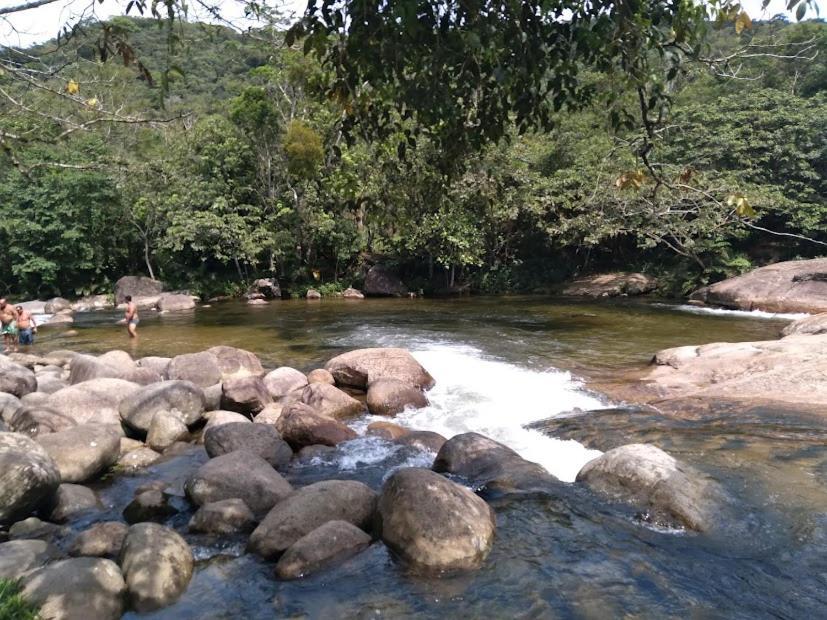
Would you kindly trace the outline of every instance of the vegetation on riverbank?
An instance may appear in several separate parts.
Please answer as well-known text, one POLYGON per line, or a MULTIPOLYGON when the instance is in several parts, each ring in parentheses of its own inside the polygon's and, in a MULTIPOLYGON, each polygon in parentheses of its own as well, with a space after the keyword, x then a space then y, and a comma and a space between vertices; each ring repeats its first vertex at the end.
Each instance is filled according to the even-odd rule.
POLYGON ((20 593, 20 589, 17 583, 8 579, 0 579, 0 620, 37 620, 38 616, 37 607, 25 601, 20 593))
MULTIPOLYGON (((670 182, 657 188, 635 155, 635 131, 609 129, 604 108, 557 113, 555 129, 540 133, 509 131, 510 140, 465 153, 448 172, 434 143, 421 136, 400 154, 400 136, 347 142, 341 133, 339 104, 320 94, 326 71, 299 50, 213 26, 180 24, 177 46, 169 53, 167 33, 151 20, 117 18, 109 22, 112 32, 124 34, 151 75, 163 75, 166 88, 129 68, 96 60, 97 39, 78 37, 58 49, 51 43, 28 52, 62 68, 53 84, 77 89, 88 105, 151 113, 157 123, 84 124, 84 113, 57 107, 53 98, 15 90, 20 84, 0 74, 0 84, 12 98, 26 98, 25 109, 0 99, 0 129, 8 133, 51 132, 51 139, 23 141, 0 152, 0 241, 5 249, 0 281, 4 293, 71 296, 107 290, 122 273, 143 272, 204 295, 239 293, 255 276, 276 275, 291 294, 325 282, 332 290, 360 284, 367 265, 380 260, 397 269, 411 289, 429 292, 463 287, 486 292, 540 290, 578 273, 612 269, 643 270, 660 276, 666 292, 677 293, 770 261, 818 255, 825 248, 804 238, 827 241, 827 25, 818 20, 793 25, 777 19, 738 33, 732 25, 717 32, 709 44, 718 52, 773 42, 773 54, 742 60, 737 80, 696 68, 673 79, 671 119, 658 134, 656 169, 670 182), (69 133, 48 118, 68 115, 80 129, 69 133), (799 59, 777 58, 808 49, 799 59)), ((595 77, 595 88, 609 88, 602 77, 595 77)))

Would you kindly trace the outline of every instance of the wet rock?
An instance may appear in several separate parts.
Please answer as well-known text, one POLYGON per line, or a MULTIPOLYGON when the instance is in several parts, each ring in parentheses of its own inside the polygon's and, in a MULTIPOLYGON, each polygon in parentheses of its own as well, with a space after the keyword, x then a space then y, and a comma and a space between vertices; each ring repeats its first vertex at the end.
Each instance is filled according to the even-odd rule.
POLYGON ((121 455, 117 463, 118 468, 128 472, 142 469, 151 465, 160 459, 161 455, 150 448, 144 446, 121 455))
POLYGON ((494 513, 488 505, 471 491, 429 470, 416 468, 407 468, 396 471, 384 484, 377 505, 377 524, 382 541, 402 559, 418 568, 434 571, 476 569, 482 564, 492 545, 495 531, 494 513))
POLYGON ((305 387, 308 383, 308 379, 304 374, 299 371, 289 367, 280 367, 266 374, 263 379, 266 388, 270 395, 274 400, 278 400, 294 390, 305 387))
POLYGON ((320 300, 322 296, 321 295, 321 294, 318 290, 314 289, 308 289, 305 296, 307 300, 320 300))
POLYGON ((782 332, 782 336, 801 335, 814 335, 827 334, 827 311, 797 320, 789 324, 782 332))
POLYGON ((60 483, 60 475, 57 465, 43 448, 33 440, 21 434, 4 432, 0 436, 0 525, 12 523, 28 516, 51 502, 60 483))
POLYGON ((282 579, 295 579, 310 575, 332 565, 343 561, 361 552, 370 545, 371 537, 362 530, 349 522, 334 519, 322 525, 301 538, 288 548, 278 561, 275 570, 277 576, 282 579))
POLYGON ((292 486, 263 459, 257 455, 247 450, 237 450, 227 454, 213 458, 199 468, 195 474, 187 480, 185 487, 187 496, 193 504, 200 506, 212 502, 235 498, 242 499, 255 514, 263 514, 293 491, 292 486))
POLYGON ((269 303, 268 301, 262 298, 253 298, 255 299, 250 299, 247 301, 247 305, 255 306, 259 306, 268 305, 269 303))
POLYGON ((198 532, 210 534, 225 535, 253 530, 255 523, 255 519, 252 512, 242 499, 232 498, 220 501, 208 503, 200 507, 190 520, 188 527, 191 532, 198 532))
POLYGON ((111 308, 113 304, 110 298, 106 295, 88 295, 90 296, 85 296, 72 304, 72 309, 77 312, 84 312, 111 308))
POLYGON ((55 409, 47 405, 43 406, 36 406, 26 405, 20 407, 9 422, 9 429, 33 437, 62 431, 77 425, 73 419, 64 415, 55 409))
POLYGON ((254 417, 253 422, 260 424, 267 424, 275 426, 277 425, 283 410, 283 405, 274 403, 268 405, 258 414, 254 417))
POLYGON ((510 448, 483 435, 471 432, 457 435, 446 441, 439 451, 433 465, 433 470, 462 477, 476 485, 486 485, 489 489, 507 492, 517 490, 529 491, 546 489, 558 481, 540 465, 526 460, 510 448))
POLYGON ((65 534, 65 528, 53 523, 45 522, 36 517, 31 517, 15 523, 9 528, 9 536, 11 540, 20 539, 35 539, 53 542, 65 534))
POLYGON ((47 301, 44 306, 44 314, 54 314, 64 310, 71 310, 72 305, 70 301, 64 298, 56 297, 47 301))
POLYGON ((186 589, 192 576, 194 562, 192 551, 184 539, 172 529, 153 523, 139 523, 129 528, 120 557, 120 563, 129 593, 129 598, 134 609, 139 612, 148 612, 168 606, 178 599, 186 589))
POLYGON ((196 307, 196 299, 189 295, 169 293, 162 293, 159 298, 156 304, 156 308, 161 312, 166 312, 188 310, 192 309, 196 307))
POLYGON ((658 524, 669 525, 676 524, 700 531, 707 531, 713 526, 716 513, 723 496, 718 486, 699 472, 680 462, 655 446, 647 444, 629 444, 611 450, 586 464, 577 475, 577 482, 585 484, 594 490, 617 500, 629 502, 647 511, 647 517, 658 524))
POLYGON ((364 294, 360 291, 351 287, 346 289, 342 293, 342 298, 350 300, 359 300, 364 299, 364 294))
POLYGON ((114 292, 114 299, 116 306, 125 302, 125 297, 130 295, 134 299, 145 297, 155 297, 160 295, 163 290, 163 282, 142 276, 124 276, 115 283, 114 292))
POLYGON ((394 423, 379 421, 370 423, 367 427, 367 434, 370 435, 393 441, 401 437, 410 432, 410 430, 394 423))
POLYGON ((173 377, 167 376, 167 371, 172 358, 155 356, 147 356, 137 360, 136 365, 140 368, 147 368, 152 370, 159 374, 164 379, 169 379, 173 377))
POLYGON ((177 355, 170 361, 167 370, 167 377, 171 380, 182 380, 189 381, 202 388, 206 388, 221 382, 222 374, 218 362, 218 358, 210 352, 205 351, 197 353, 177 355))
POLYGON ((217 346, 206 350, 216 356, 222 375, 222 380, 250 376, 255 376, 259 377, 263 375, 264 371, 260 361, 256 355, 246 350, 228 346, 217 346))
POLYGON ((124 437, 120 437, 120 455, 122 456, 127 453, 140 448, 144 447, 144 443, 142 441, 130 438, 124 437))
POLYGON ((172 515, 177 514, 178 510, 169 503, 170 496, 165 493, 161 490, 151 489, 138 493, 123 511, 123 515, 126 521, 131 524, 142 522, 163 522, 172 515))
POLYGON ((392 416, 402 412, 406 408, 418 409, 428 406, 428 400, 422 390, 396 380, 383 379, 372 382, 367 392, 367 407, 372 414, 379 415, 392 416))
POLYGON ((34 372, 23 366, 10 361, 6 358, 0 355, 0 392, 7 393, 19 398, 25 395, 36 391, 37 383, 34 372))
POLYGON ((268 299, 281 299, 281 291, 279 283, 276 278, 261 278, 254 281, 248 292, 251 296, 260 295, 268 299))
POLYGON ((310 406, 319 414, 336 419, 346 419, 362 413, 364 409, 364 405, 346 393, 332 385, 325 383, 311 383, 302 391, 301 402, 310 406))
POLYGON ((615 273, 599 274, 579 278, 565 287, 563 291, 564 295, 595 297, 635 296, 651 292, 657 288, 658 282, 656 278, 642 273, 616 272, 615 273))
POLYGON ((166 411, 158 411, 154 415, 150 424, 147 436, 147 445, 155 451, 162 452, 178 441, 183 440, 189 436, 189 431, 180 414, 176 412, 166 411))
POLYGON ((226 424, 233 423, 251 423, 251 420, 245 416, 235 412, 220 410, 209 412, 205 415, 207 422, 203 430, 204 434, 210 429, 216 427, 226 424))
POLYGON ((691 300, 732 309, 751 310, 761 310, 769 312, 788 313, 804 312, 809 313, 827 312, 827 258, 780 262, 756 269, 742 275, 722 281, 696 291, 690 296, 691 300))
POLYGON ((307 374, 306 381, 308 383, 322 383, 331 385, 335 385, 335 380, 330 372, 324 369, 319 368, 313 370, 307 374))
POLYGON ((41 540, 15 540, 0 544, 0 579, 8 579, 16 581, 27 572, 60 557, 60 551, 49 543, 41 540))
POLYGON ((367 296, 403 297, 408 294, 408 289, 398 276, 396 275, 386 266, 377 264, 370 268, 365 278, 364 291, 367 296))
POLYGON ((121 425, 121 418, 119 412, 119 405, 122 400, 140 388, 137 384, 120 379, 108 378, 100 378, 73 385, 51 394, 46 404, 79 424, 89 423, 121 425))
POLYGON ((327 522, 337 520, 345 521, 367 531, 370 527, 376 503, 376 493, 360 482, 345 480, 328 480, 309 485, 298 490, 274 506, 252 534, 248 546, 250 550, 266 558, 277 557, 301 538, 327 522))
POLYGON ((312 445, 306 446, 299 451, 296 455, 297 460, 308 462, 318 458, 323 459, 335 453, 336 449, 335 447, 316 444, 317 445, 312 445))
POLYGON ((11 394, 0 392, 0 418, 7 423, 11 423, 12 420, 15 413, 21 408, 22 404, 19 399, 19 398, 11 394))
POLYGON ((285 408, 277 424, 277 429, 281 434, 283 439, 289 443, 293 449, 297 450, 303 447, 318 444, 330 446, 335 446, 342 442, 353 439, 358 436, 354 431, 340 421, 320 414, 307 405, 300 403, 296 403, 285 408))
POLYGON ((155 414, 160 411, 165 411, 179 414, 186 425, 191 425, 199 421, 203 416, 205 408, 205 398, 202 390, 191 382, 185 381, 166 381, 144 387, 124 398, 119 407, 120 414, 125 423, 135 430, 147 432, 155 414))
POLYGON ((53 433, 38 436, 37 440, 58 466, 62 481, 67 482, 84 482, 97 477, 117 462, 120 454, 120 435, 119 430, 106 425, 85 424, 75 426, 53 433))
POLYGON ((260 377, 249 376, 223 380, 222 387, 221 408, 252 416, 258 413, 268 404, 274 402, 263 381, 260 377))
POLYGON ((393 379, 405 384, 427 390, 434 386, 434 379, 413 357, 407 350, 398 348, 371 348, 351 351, 335 357, 324 366, 335 378, 337 385, 366 389, 373 383, 382 379, 393 379))
POLYGON ((70 556, 81 556, 104 557, 111 559, 115 559, 119 557, 128 529, 127 525, 121 522, 113 521, 95 523, 88 529, 80 533, 74 540, 68 550, 70 556))
POLYGON ((446 438, 438 433, 430 431, 411 431, 396 439, 397 443, 411 447, 421 451, 438 453, 446 441, 446 438))
POLYGON ((267 425, 263 426, 246 423, 230 423, 208 429, 204 435, 204 445, 209 457, 217 457, 238 450, 248 450, 262 458, 275 468, 285 467, 290 461, 292 457, 292 451, 288 444, 283 440, 274 426, 267 425))
POLYGON ((82 485, 64 483, 59 485, 54 500, 54 505, 49 516, 50 521, 61 523, 66 521, 81 514, 89 512, 100 508, 100 503, 94 491, 82 485))

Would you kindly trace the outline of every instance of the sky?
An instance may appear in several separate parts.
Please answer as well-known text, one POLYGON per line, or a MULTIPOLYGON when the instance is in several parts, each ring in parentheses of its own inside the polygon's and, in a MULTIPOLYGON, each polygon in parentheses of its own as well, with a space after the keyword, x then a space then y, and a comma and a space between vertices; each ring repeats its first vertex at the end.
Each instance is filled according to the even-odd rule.
MULTIPOLYGON (((122 13, 128 0, 104 0, 100 3, 96 0, 58 0, 51 4, 14 14, 6 21, 0 20, 0 46, 25 46, 45 41, 57 35, 62 25, 68 21, 93 11, 99 17, 104 18, 122 13)), ((768 10, 762 11, 761 6, 762 0, 741 0, 742 4, 753 19, 760 18, 768 18, 779 13, 787 13, 792 22, 795 18, 786 11, 786 0, 771 0, 768 10)), ((243 17, 240 0, 211 0, 222 5, 222 11, 236 21, 243 17)), ((270 3, 283 6, 286 10, 298 13, 306 7, 306 0, 266 0, 270 3)), ((827 0, 816 0, 821 18, 827 18, 827 0)), ((0 8, 23 4, 27 0, 0 0, 0 8)), ((808 17, 814 16, 809 11, 808 17)))

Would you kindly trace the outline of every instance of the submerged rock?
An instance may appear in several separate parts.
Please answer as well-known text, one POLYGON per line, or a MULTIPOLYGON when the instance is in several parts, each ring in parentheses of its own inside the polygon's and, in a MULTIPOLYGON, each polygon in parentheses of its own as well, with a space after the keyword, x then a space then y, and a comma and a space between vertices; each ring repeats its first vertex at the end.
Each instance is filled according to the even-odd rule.
POLYGON ((339 385, 366 390, 374 382, 384 379, 390 379, 425 390, 430 389, 435 383, 433 378, 407 350, 399 348, 371 348, 351 351, 333 358, 324 367, 331 373, 339 385))
POLYGON ((430 571, 460 570, 479 568, 492 546, 495 530, 495 516, 488 504, 469 490, 429 470, 417 468, 407 468, 396 471, 383 485, 377 507, 377 525, 382 541, 401 558, 418 568, 430 571))
POLYGON ((370 545, 371 537, 361 529, 346 521, 334 520, 326 523, 302 537, 287 549, 276 565, 275 572, 279 578, 288 580, 304 577, 347 559, 361 552, 370 545))
POLYGON ((255 517, 250 509, 242 499, 232 498, 205 504, 198 509, 189 522, 188 527, 191 532, 198 532, 210 534, 225 535, 253 530, 255 523, 255 517))
POLYGON ((15 433, 0 432, 0 525, 9 524, 27 517, 37 510, 49 504, 52 500, 60 483, 60 473, 56 464, 44 449, 33 440, 23 435, 15 433))

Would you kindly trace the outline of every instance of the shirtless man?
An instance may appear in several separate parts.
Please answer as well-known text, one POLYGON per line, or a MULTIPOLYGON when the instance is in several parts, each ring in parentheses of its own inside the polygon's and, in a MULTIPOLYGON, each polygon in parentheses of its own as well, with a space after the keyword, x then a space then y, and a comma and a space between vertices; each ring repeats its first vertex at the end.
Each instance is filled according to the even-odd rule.
POLYGON ((23 309, 22 306, 17 306, 16 310, 18 315, 17 321, 17 325, 19 336, 19 344, 25 346, 29 346, 34 344, 34 335, 37 331, 37 325, 31 313, 23 309))
POLYGON ((127 295, 124 299, 127 303, 125 318, 128 332, 131 338, 135 338, 137 335, 136 331, 139 320, 137 305, 132 301, 132 297, 127 295))
POLYGON ((0 299, 0 332, 2 332, 5 348, 5 352, 13 351, 17 351, 17 322, 18 314, 16 309, 10 304, 8 304, 6 298, 0 299))

